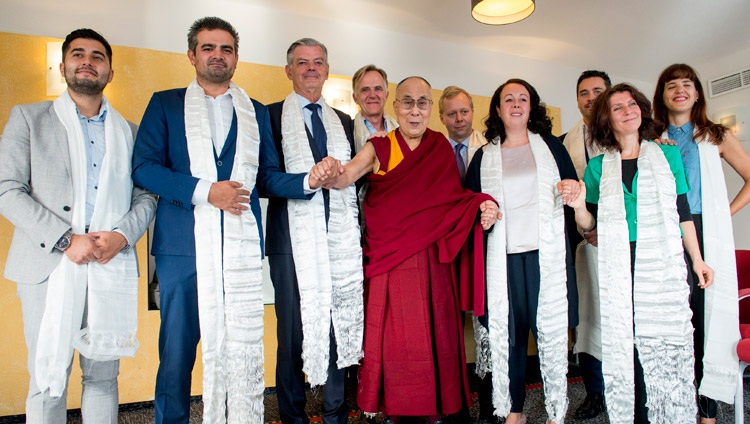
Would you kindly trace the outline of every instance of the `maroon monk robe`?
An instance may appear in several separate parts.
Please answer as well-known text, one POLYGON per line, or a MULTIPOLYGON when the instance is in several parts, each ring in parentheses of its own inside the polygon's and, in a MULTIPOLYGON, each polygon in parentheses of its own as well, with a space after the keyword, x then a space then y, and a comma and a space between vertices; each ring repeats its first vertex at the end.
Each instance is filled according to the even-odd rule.
MULTIPOLYGON (((365 258, 365 318, 364 357, 360 371, 358 405, 366 412, 382 411, 388 415, 437 415, 457 412, 469 398, 463 339, 463 327, 460 313, 458 284, 455 277, 454 260, 472 231, 482 231, 476 220, 480 204, 491 196, 466 190, 461 185, 452 148, 443 135, 427 129, 419 146, 412 152, 397 130, 396 136, 404 156, 403 161, 384 175, 368 174, 369 187, 364 206, 367 223, 363 253, 365 258)), ((383 137, 371 139, 382 168, 387 166, 390 153, 390 139, 383 137)))

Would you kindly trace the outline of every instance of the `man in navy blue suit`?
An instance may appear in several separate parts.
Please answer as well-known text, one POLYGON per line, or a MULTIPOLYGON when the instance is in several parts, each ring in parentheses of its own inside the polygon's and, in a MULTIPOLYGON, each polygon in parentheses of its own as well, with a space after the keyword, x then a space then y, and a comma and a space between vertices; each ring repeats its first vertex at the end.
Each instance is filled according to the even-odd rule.
MULTIPOLYGON (((155 387, 155 423, 188 423, 191 377, 198 342, 202 337, 204 421, 224 422, 227 412, 237 422, 263 422, 263 368, 262 345, 263 319, 261 259, 263 242, 260 207, 256 187, 258 164, 275 154, 268 110, 231 81, 238 59, 238 34, 231 24, 219 18, 208 17, 197 20, 189 30, 187 55, 196 72, 196 78, 188 87, 155 93, 146 109, 135 144, 133 175, 135 183, 159 195, 152 250, 159 280, 161 321, 159 345, 160 362, 155 387)), ((301 188, 297 193, 287 181, 292 177, 271 169, 265 173, 272 195, 306 198, 301 188)))
POLYGON ((323 422, 329 424, 343 424, 347 422, 348 410, 344 397, 346 367, 357 363, 362 356, 363 311, 362 296, 362 263, 355 187, 351 186, 339 191, 317 187, 327 182, 316 180, 307 173, 311 166, 328 156, 343 162, 350 160, 354 152, 352 122, 349 116, 327 105, 322 96, 323 85, 328 76, 329 67, 326 47, 316 40, 304 38, 293 42, 287 51, 286 75, 293 82, 293 91, 285 100, 268 106, 275 144, 277 163, 261 162, 259 185, 261 195, 269 197, 266 252, 269 258, 271 277, 274 286, 278 344, 276 373, 277 393, 281 418, 284 424, 307 424, 309 420, 305 412, 305 374, 311 386, 323 386, 323 422), (294 189, 307 194, 306 200, 291 199, 269 193, 275 184, 265 173, 271 169, 295 175, 294 189))

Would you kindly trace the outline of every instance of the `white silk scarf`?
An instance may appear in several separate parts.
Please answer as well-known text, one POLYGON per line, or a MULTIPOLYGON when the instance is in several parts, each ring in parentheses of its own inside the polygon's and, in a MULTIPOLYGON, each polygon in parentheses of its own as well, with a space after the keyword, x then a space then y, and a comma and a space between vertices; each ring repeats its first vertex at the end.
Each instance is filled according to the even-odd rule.
POLYGON ((693 363, 691 314, 688 303, 687 273, 676 205, 676 184, 669 165, 659 146, 654 143, 642 142, 638 161, 637 202, 637 219, 638 227, 634 278, 631 290, 630 250, 622 184, 621 158, 619 152, 606 152, 603 159, 598 215, 599 275, 607 275, 607 284, 600 284, 603 369, 608 410, 611 423, 631 423, 634 417, 633 372, 633 342, 637 349, 644 372, 650 423, 691 422, 695 420, 696 406, 693 383, 693 363))
MULTIPOLYGON (((738 360, 735 347, 740 338, 737 299, 738 286, 733 232, 729 201, 718 147, 705 139, 696 140, 698 147, 700 162, 703 227, 704 259, 714 270, 714 283, 706 289, 694 288, 694 290, 705 290, 705 316, 704 327, 705 331, 703 367, 703 377, 699 387, 699 393, 710 398, 733 404, 739 370, 736 364, 738 360)), ((665 131, 661 138, 669 137, 665 131)))
MULTIPOLYGON (((528 135, 533 156, 536 163, 539 195, 539 238, 540 288, 537 317, 538 343, 545 397, 545 406, 549 419, 561 424, 563 423, 568 404, 567 394, 567 316, 566 255, 562 201, 556 186, 560 180, 559 171, 555 159, 542 137, 529 131, 528 135)), ((508 368, 509 345, 508 322, 509 307, 507 288, 506 235, 506 220, 502 219, 496 223, 488 238, 486 263, 488 331, 488 344, 482 337, 483 332, 479 333, 478 344, 489 345, 489 352, 480 356, 491 360, 491 367, 479 363, 477 367, 492 371, 494 415, 506 416, 510 411, 508 368)), ((502 183, 502 149, 498 138, 485 146, 480 174, 483 192, 490 194, 499 202, 500 212, 504 212, 504 202, 502 183)))
MULTIPOLYGON (((362 347, 364 322, 362 257, 355 187, 353 185, 340 190, 329 190, 329 220, 326 228, 323 193, 318 191, 310 200, 288 199, 289 228, 300 298, 301 317, 303 330, 303 369, 312 387, 326 384, 329 359, 330 330, 333 325, 337 347, 337 367, 342 368, 358 363, 363 355, 362 347)), ((285 99, 282 110, 282 142, 286 171, 290 173, 307 173, 315 165, 297 95, 293 92, 285 99)), ((322 106, 322 119, 327 135, 327 148, 329 155, 345 164, 351 159, 351 148, 338 115, 327 105, 322 106)))
MULTIPOLYGON (((200 329, 202 340, 204 423, 262 423, 264 414, 263 399, 264 386, 263 371, 263 306, 260 238, 255 217, 250 209, 238 216, 225 213, 212 205, 195 205, 195 237, 200 329)), ((213 182, 218 179, 204 90, 194 80, 187 89, 185 97, 185 126, 191 173, 194 177, 213 182)), ((255 184, 258 162, 260 138, 254 107, 246 92, 231 82, 229 91, 237 118, 236 150, 230 180, 242 183, 245 189, 252 192, 255 184)))
MULTIPOLYGON (((64 254, 58 265, 48 278, 46 305, 41 324, 35 361, 37 386, 43 392, 48 388, 52 397, 59 397, 64 393, 68 378, 67 369, 71 361, 74 347, 87 358, 102 361, 134 356, 138 343, 136 338, 137 322, 137 293, 138 273, 135 251, 119 253, 106 264, 93 262, 83 265, 74 264, 64 254), (83 314, 87 307, 87 328, 81 328, 83 314)), ((105 153, 100 174, 94 210, 90 224, 90 231, 111 231, 115 225, 130 209, 132 192, 131 165, 133 138, 128 122, 102 97, 102 108, 108 110, 105 122, 105 153)), ((53 104, 55 113, 65 128, 67 135, 73 191, 73 215, 71 225, 74 234, 85 234, 86 162, 85 141, 74 103, 66 90, 53 104)))

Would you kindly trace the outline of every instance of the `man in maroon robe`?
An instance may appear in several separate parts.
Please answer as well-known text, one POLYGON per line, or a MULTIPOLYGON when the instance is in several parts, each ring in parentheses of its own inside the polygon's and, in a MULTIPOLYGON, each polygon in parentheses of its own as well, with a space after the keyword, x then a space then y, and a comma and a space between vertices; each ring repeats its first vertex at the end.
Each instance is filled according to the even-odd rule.
POLYGON ((358 404, 366 413, 383 412, 388 416, 431 416, 433 423, 443 414, 456 413, 469 398, 459 300, 459 289, 453 262, 472 232, 491 228, 498 216, 498 206, 490 196, 465 190, 461 185, 453 151, 443 135, 427 128, 432 106, 431 86, 421 77, 410 77, 398 84, 394 104, 399 128, 382 137, 372 138, 348 165, 341 167, 332 160, 322 161, 311 173, 311 177, 327 181, 335 187, 346 187, 366 174, 370 187, 363 206, 368 219, 363 250, 365 260, 365 324, 364 357, 360 370, 358 404))

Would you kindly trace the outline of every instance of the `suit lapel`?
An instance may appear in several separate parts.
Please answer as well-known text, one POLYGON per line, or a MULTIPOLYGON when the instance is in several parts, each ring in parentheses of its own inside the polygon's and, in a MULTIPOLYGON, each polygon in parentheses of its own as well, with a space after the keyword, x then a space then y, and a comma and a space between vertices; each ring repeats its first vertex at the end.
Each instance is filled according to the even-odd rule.
POLYGON ((71 161, 68 143, 67 131, 57 115, 54 109, 53 103, 51 103, 48 112, 52 131, 54 136, 50 138, 50 150, 54 150, 56 151, 53 157, 60 157, 65 165, 68 176, 72 178, 72 174, 71 161))

